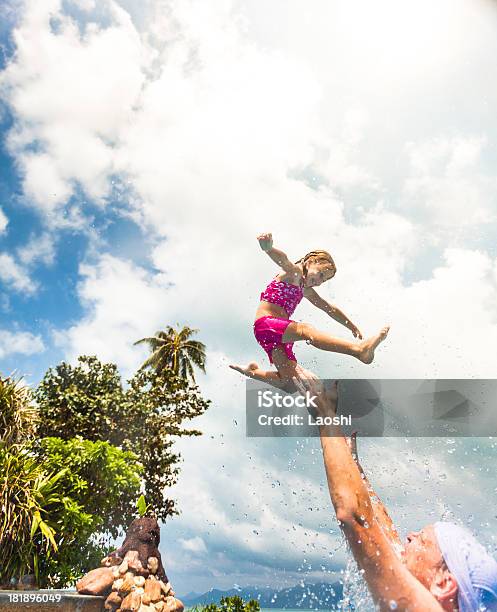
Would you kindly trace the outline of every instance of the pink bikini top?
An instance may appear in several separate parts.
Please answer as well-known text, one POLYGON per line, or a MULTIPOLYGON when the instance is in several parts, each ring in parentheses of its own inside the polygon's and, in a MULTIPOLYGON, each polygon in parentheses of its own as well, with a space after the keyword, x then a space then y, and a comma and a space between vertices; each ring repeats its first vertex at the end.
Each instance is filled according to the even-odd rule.
POLYGON ((260 299, 267 302, 281 306, 290 318, 291 316, 302 299, 304 294, 302 285, 298 286, 283 281, 279 281, 275 277, 268 285, 265 290, 261 293, 260 299))

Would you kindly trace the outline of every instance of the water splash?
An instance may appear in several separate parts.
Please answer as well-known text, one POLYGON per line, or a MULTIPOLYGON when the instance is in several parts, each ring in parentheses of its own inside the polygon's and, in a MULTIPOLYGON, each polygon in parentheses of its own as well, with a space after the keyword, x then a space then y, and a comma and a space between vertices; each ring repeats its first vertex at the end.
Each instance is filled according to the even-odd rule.
POLYGON ((341 612, 374 612, 376 609, 364 579, 362 570, 359 569, 355 561, 351 559, 348 562, 343 574, 343 597, 338 609, 341 612))

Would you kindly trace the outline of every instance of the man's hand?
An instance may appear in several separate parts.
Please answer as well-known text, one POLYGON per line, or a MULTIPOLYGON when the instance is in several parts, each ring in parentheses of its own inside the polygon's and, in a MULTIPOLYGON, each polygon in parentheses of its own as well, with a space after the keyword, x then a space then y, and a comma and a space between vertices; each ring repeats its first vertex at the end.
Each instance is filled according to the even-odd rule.
POLYGON ((271 250, 273 246, 273 241, 272 234, 270 233, 264 233, 257 236, 257 239, 261 248, 264 252, 267 252, 271 250))
POLYGON ((311 396, 316 396, 317 414, 322 417, 331 416, 335 416, 338 399, 338 394, 337 381, 328 381, 324 382, 317 377, 312 372, 299 368, 296 371, 296 376, 292 379, 300 392, 304 395, 308 392, 311 396))

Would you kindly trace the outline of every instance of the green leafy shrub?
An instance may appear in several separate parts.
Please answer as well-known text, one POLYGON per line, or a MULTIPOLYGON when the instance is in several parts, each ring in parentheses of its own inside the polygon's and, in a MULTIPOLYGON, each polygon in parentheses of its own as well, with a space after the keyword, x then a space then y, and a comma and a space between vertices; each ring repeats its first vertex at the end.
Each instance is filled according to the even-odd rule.
POLYGON ((159 374, 153 371, 140 370, 128 381, 129 385, 125 390, 115 364, 102 364, 96 357, 81 356, 76 367, 64 362, 49 370, 35 392, 41 418, 39 433, 44 436, 56 436, 66 440, 78 436, 94 441, 106 441, 122 449, 135 452, 144 468, 143 475, 144 495, 160 520, 177 513, 174 501, 164 496, 164 491, 178 480, 180 455, 173 452, 174 439, 178 436, 199 436, 201 431, 184 429, 183 422, 201 414, 208 408, 209 402, 202 398, 197 387, 183 378, 166 369, 159 374))
POLYGON ((72 583, 84 572, 98 564, 107 551, 110 537, 116 537, 120 526, 129 522, 134 515, 133 501, 139 493, 141 466, 132 453, 122 451, 107 443, 99 442, 95 443, 78 439, 66 441, 55 438, 46 438, 38 445, 10 446, 0 443, 0 549, 2 553, 0 564, 0 582, 4 584, 27 573, 34 573, 40 586, 64 587, 72 583))
POLYGON ((190 612, 256 612, 260 612, 260 605, 258 601, 254 599, 244 602, 240 596, 230 596, 221 598, 219 604, 212 603, 204 606, 196 606, 190 609, 190 612))
POLYGON ((61 483, 67 490, 72 492, 72 498, 97 520, 99 529, 114 538, 118 536, 124 526, 128 525, 135 517, 135 501, 140 491, 142 467, 134 453, 121 450, 106 442, 92 442, 78 437, 68 440, 52 437, 41 439, 39 451, 48 470, 55 470, 62 465, 67 467, 61 483))

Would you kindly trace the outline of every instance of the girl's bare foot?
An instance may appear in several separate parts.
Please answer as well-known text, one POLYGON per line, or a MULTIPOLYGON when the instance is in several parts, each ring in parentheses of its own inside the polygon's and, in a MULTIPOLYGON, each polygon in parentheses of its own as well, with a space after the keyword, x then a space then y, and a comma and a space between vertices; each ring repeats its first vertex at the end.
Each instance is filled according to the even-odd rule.
POLYGON ((374 358, 375 350, 380 343, 387 337, 389 330, 389 325, 381 329, 379 333, 369 338, 361 343, 360 346, 361 351, 358 356, 361 361, 366 364, 370 364, 374 358))
POLYGON ((259 369, 259 365, 255 362, 251 362, 246 366, 242 366, 234 364, 230 364, 229 367, 232 369, 249 377, 253 377, 252 376, 254 372, 255 371, 259 369))

